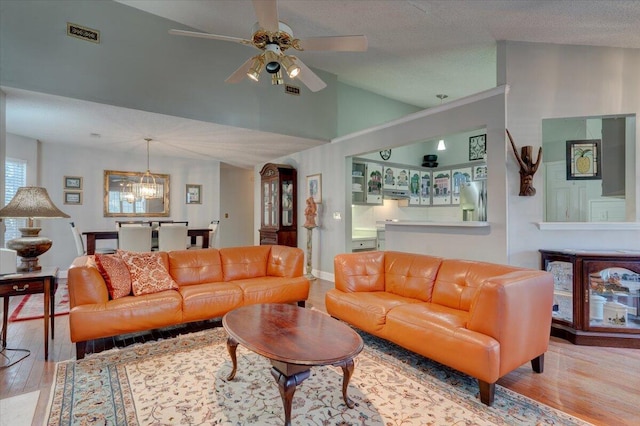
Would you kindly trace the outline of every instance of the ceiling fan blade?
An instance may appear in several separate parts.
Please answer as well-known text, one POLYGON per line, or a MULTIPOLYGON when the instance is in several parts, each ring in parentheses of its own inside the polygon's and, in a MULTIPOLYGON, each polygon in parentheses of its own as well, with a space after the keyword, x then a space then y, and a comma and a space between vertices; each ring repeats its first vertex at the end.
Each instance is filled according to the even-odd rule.
POLYGON ((237 83, 243 80, 246 76, 249 69, 250 68, 255 57, 250 58, 244 63, 225 80, 226 83, 237 83))
POLYGON ((339 36, 317 37, 302 39, 298 40, 298 46, 303 50, 317 50, 340 51, 366 51, 368 47, 368 42, 366 36, 362 35, 353 35, 349 36, 339 36))
POLYGON ((323 89, 327 86, 325 82, 318 77, 315 73, 298 58, 294 57, 295 61, 300 68, 300 73, 295 78, 299 80, 309 88, 312 92, 316 92, 323 89))
POLYGON ((211 39, 234 42, 242 44, 252 45, 252 42, 249 40, 235 37, 219 35, 207 33, 182 30, 171 29, 168 34, 176 35, 209 39, 211 39))
POLYGON ((254 9, 260 26, 267 31, 276 32, 279 30, 279 22, 277 4, 277 0, 253 0, 254 9))

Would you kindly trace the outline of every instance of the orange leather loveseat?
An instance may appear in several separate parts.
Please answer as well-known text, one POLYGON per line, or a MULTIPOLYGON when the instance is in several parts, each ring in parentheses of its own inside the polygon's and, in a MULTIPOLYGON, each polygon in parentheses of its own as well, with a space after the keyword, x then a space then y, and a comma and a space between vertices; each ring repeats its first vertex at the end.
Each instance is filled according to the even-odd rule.
POLYGON ((541 373, 549 340, 553 299, 553 277, 547 272, 482 262, 448 259, 424 255, 388 251, 342 254, 335 257, 335 287, 326 294, 326 308, 329 314, 367 332, 393 342, 405 348, 476 378, 479 384, 481 402, 487 405, 493 404, 496 380, 530 360, 534 371, 541 373))
POLYGON ((128 295, 112 300, 104 279, 91 256, 78 257, 69 269, 68 282, 71 309, 69 315, 71 341, 76 343, 77 359, 84 358, 87 341, 94 339, 220 317, 239 306, 262 303, 297 303, 303 307, 309 292, 309 280, 303 276, 304 253, 300 248, 267 245, 244 247, 158 252, 162 263, 179 288, 139 295, 128 295))

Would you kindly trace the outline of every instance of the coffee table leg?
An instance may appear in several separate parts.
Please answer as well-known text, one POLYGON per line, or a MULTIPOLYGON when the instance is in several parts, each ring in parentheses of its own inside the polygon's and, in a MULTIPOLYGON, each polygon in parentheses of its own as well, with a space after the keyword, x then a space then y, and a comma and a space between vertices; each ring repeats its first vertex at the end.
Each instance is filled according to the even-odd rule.
POLYGON ((270 370, 272 375, 276 381, 283 401, 285 413, 285 426, 291 426, 291 409, 293 397, 297 384, 299 384, 310 376, 310 369, 298 372, 290 376, 287 376, 274 367, 270 370))
POLYGON ((348 386, 349 382, 354 370, 354 363, 353 359, 349 359, 339 364, 343 371, 343 384, 342 388, 343 398, 346 404, 349 408, 353 408, 356 404, 347 396, 348 386))
POLYGON ((232 338, 233 337, 228 337, 227 342, 227 348, 231 358, 233 367, 231 372, 227 378, 227 380, 232 380, 235 376, 237 369, 237 363, 236 352, 238 344, 239 343, 232 338))

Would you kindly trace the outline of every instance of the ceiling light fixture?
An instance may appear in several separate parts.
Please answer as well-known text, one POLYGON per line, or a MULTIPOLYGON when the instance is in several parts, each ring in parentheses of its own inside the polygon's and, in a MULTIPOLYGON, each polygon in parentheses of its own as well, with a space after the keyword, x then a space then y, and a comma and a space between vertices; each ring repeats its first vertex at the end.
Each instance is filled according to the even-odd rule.
POLYGON ((446 146, 444 140, 442 139, 438 141, 437 150, 440 151, 446 150, 446 146))
POLYGON ((272 74, 272 85, 280 85, 284 83, 282 72, 280 69, 278 72, 272 74))
POLYGON ((257 82, 259 79, 260 74, 263 64, 263 60, 262 55, 259 55, 255 57, 253 62, 247 73, 247 76, 251 79, 257 82))
POLYGON ((294 78, 299 74, 301 70, 299 66, 298 66, 290 56, 283 55, 283 56, 280 62, 285 69, 287 73, 290 78, 294 78))
POLYGON ((265 48, 264 56, 265 64, 266 62, 265 68, 268 73, 273 74, 279 72, 281 67, 279 59, 282 55, 280 47, 276 44, 267 44, 265 48))
POLYGON ((163 197, 163 185, 157 183, 154 175, 150 173, 149 160, 149 144, 152 139, 150 138, 145 138, 147 145, 147 169, 141 178, 139 183, 133 183, 133 193, 137 199, 155 199, 163 197))

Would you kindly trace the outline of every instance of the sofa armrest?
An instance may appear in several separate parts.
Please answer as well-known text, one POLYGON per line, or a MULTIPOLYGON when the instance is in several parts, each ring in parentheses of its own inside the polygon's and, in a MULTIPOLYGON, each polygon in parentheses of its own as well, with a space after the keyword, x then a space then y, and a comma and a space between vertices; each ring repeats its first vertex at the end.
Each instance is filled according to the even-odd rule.
POLYGON ((72 308, 76 306, 90 304, 105 303, 109 300, 109 296, 107 286, 101 274, 95 267, 89 266, 72 266, 68 271, 68 286, 70 306, 72 308))
POLYGON ((553 295, 554 285, 552 275, 548 272, 533 270, 519 270, 485 280, 478 289, 471 306, 467 328, 492 337, 501 344, 501 371, 509 371, 530 360, 546 352, 548 346, 552 316, 553 295))

